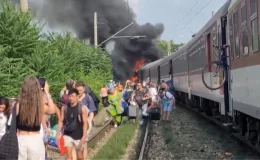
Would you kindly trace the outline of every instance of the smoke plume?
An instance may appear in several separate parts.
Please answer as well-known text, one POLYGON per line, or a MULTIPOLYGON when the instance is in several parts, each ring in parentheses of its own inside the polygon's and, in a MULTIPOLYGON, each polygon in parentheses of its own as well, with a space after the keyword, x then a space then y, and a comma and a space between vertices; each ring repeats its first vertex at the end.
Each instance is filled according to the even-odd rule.
MULTIPOLYGON (((157 40, 163 32, 164 28, 163 24, 159 24, 153 25, 149 23, 142 25, 137 24, 133 10, 130 8, 125 0, 29 0, 29 5, 36 17, 38 19, 46 23, 49 28, 58 30, 62 30, 66 29, 72 32, 80 39, 88 39, 92 45, 93 43, 94 31, 93 27, 94 23, 94 12, 97 12, 98 22, 98 40, 99 44, 132 22, 135 23, 117 35, 118 36, 130 36, 143 35, 147 37, 143 38, 136 38, 130 39, 131 38, 110 39, 116 43, 106 43, 109 45, 113 45, 113 50, 111 54, 112 62, 113 63, 114 77, 117 80, 124 80, 131 77, 134 73, 133 68, 137 60, 143 59, 146 63, 157 60, 163 56, 162 52, 155 44, 155 40, 157 40)), ((10 0, 18 4, 20 0, 10 0)), ((105 43, 102 47, 107 47, 105 43)))

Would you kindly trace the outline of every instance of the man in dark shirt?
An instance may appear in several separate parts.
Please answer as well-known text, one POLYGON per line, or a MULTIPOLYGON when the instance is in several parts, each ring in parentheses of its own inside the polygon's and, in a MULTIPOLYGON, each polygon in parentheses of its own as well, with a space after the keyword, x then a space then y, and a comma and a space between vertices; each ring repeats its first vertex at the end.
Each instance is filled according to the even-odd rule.
POLYGON ((86 106, 82 105, 79 101, 79 93, 77 89, 73 88, 69 91, 69 103, 61 107, 61 116, 60 120, 58 124, 58 130, 59 132, 64 125, 64 145, 67 151, 67 160, 72 160, 72 150, 75 148, 77 152, 77 159, 79 160, 83 160, 83 149, 86 141, 87 133, 87 113, 86 106))

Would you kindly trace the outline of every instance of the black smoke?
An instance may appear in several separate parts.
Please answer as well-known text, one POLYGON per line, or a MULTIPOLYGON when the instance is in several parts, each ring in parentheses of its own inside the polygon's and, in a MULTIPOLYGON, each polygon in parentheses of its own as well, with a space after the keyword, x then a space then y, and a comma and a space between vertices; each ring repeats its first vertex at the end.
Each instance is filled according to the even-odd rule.
MULTIPOLYGON (((138 38, 132 39, 128 38, 112 39, 115 42, 114 49, 111 55, 113 66, 115 80, 125 80, 133 75, 133 67, 137 59, 145 59, 145 62, 155 61, 163 56, 162 52, 155 44, 155 40, 157 40, 163 32, 164 28, 163 24, 159 24, 153 25, 149 23, 142 25, 137 24, 133 10, 130 8, 125 0, 29 0, 29 5, 36 17, 42 21, 46 22, 49 28, 58 29, 62 29, 66 28, 75 33, 78 39, 89 39, 91 44, 93 44, 94 31, 93 27, 94 23, 94 12, 97 12, 98 18, 98 38, 99 44, 132 22, 134 22, 134 24, 116 36, 128 36, 145 35, 147 38, 138 38)), ((10 0, 17 3, 21 0, 10 0)), ((106 44, 102 46, 105 47, 106 44)))

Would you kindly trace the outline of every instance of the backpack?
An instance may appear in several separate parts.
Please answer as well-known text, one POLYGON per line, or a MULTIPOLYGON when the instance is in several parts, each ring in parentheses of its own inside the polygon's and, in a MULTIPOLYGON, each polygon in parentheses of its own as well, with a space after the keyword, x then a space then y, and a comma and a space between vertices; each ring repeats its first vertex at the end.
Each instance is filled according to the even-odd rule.
MULTIPOLYGON (((64 127, 64 131, 71 133, 72 132, 78 128, 77 122, 77 118, 74 118, 74 119, 70 124, 67 120, 67 111, 70 104, 71 103, 66 103, 68 104, 64 105, 64 122, 63 120, 64 127)), ((77 108, 78 106, 78 119, 81 124, 82 122, 82 110, 83 104, 79 102, 77 108)))
POLYGON ((61 98, 61 103, 63 107, 64 105, 69 103, 69 96, 66 92, 65 90, 64 93, 61 98))
POLYGON ((90 87, 86 86, 85 94, 91 96, 92 100, 93 99, 95 106, 96 109, 100 108, 99 107, 100 100, 99 99, 96 95, 91 89, 90 87))
POLYGON ((97 108, 93 99, 90 95, 86 94, 85 93, 85 98, 87 102, 87 106, 91 112, 93 112, 97 110, 97 108))
POLYGON ((18 144, 18 140, 16 130, 16 103, 15 106, 13 108, 11 116, 8 118, 11 118, 11 125, 7 127, 7 131, 3 136, 0 141, 0 159, 3 160, 12 160, 10 159, 17 160, 18 158, 19 151, 18 144))
POLYGON ((165 96, 168 100, 168 98, 166 94, 168 92, 172 94, 174 97, 174 92, 175 92, 174 88, 170 88, 166 91, 165 92, 165 96))

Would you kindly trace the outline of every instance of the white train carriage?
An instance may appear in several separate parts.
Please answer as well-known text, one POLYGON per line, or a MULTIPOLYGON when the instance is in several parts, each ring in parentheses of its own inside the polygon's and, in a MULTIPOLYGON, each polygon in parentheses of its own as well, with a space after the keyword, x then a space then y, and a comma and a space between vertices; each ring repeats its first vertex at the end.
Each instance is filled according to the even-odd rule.
POLYGON ((259 98, 260 88, 260 80, 258 76, 260 73, 260 43, 259 39, 260 13, 260 0, 232 0, 228 12, 228 34, 227 38, 230 45, 230 92, 229 92, 231 103, 232 110, 235 117, 235 122, 239 125, 239 129, 241 136, 246 134, 246 138, 251 140, 256 139, 258 147, 260 143, 260 102, 259 98))
MULTIPOLYGON (((186 103, 190 103, 194 107, 198 108, 214 118, 226 124, 231 121, 233 127, 238 129, 241 136, 245 136, 248 141, 260 148, 260 104, 258 99, 260 91, 260 80, 257 75, 260 73, 260 44, 259 35, 260 17, 259 13, 260 9, 260 1, 256 0, 228 0, 209 21, 195 36, 192 40, 171 55, 162 59, 146 65, 141 70, 150 80, 159 82, 163 80, 173 79, 178 99, 186 103), (218 53, 213 49, 212 45, 223 45, 229 43, 229 47, 223 54, 229 56, 224 58, 223 62, 229 66, 225 84, 219 89, 212 91, 206 88, 202 82, 202 70, 206 64, 215 60, 219 60, 218 53)), ((204 76, 206 81, 212 86, 219 85, 220 79, 215 81, 211 81, 212 68, 209 67, 204 76)))
POLYGON ((152 62, 148 64, 147 64, 140 69, 138 71, 138 75, 140 75, 142 76, 138 78, 141 79, 141 80, 146 82, 147 83, 152 81, 153 82, 158 83, 160 79, 159 74, 160 76, 159 72, 159 68, 158 68, 162 59, 159 59, 159 60, 152 62))

